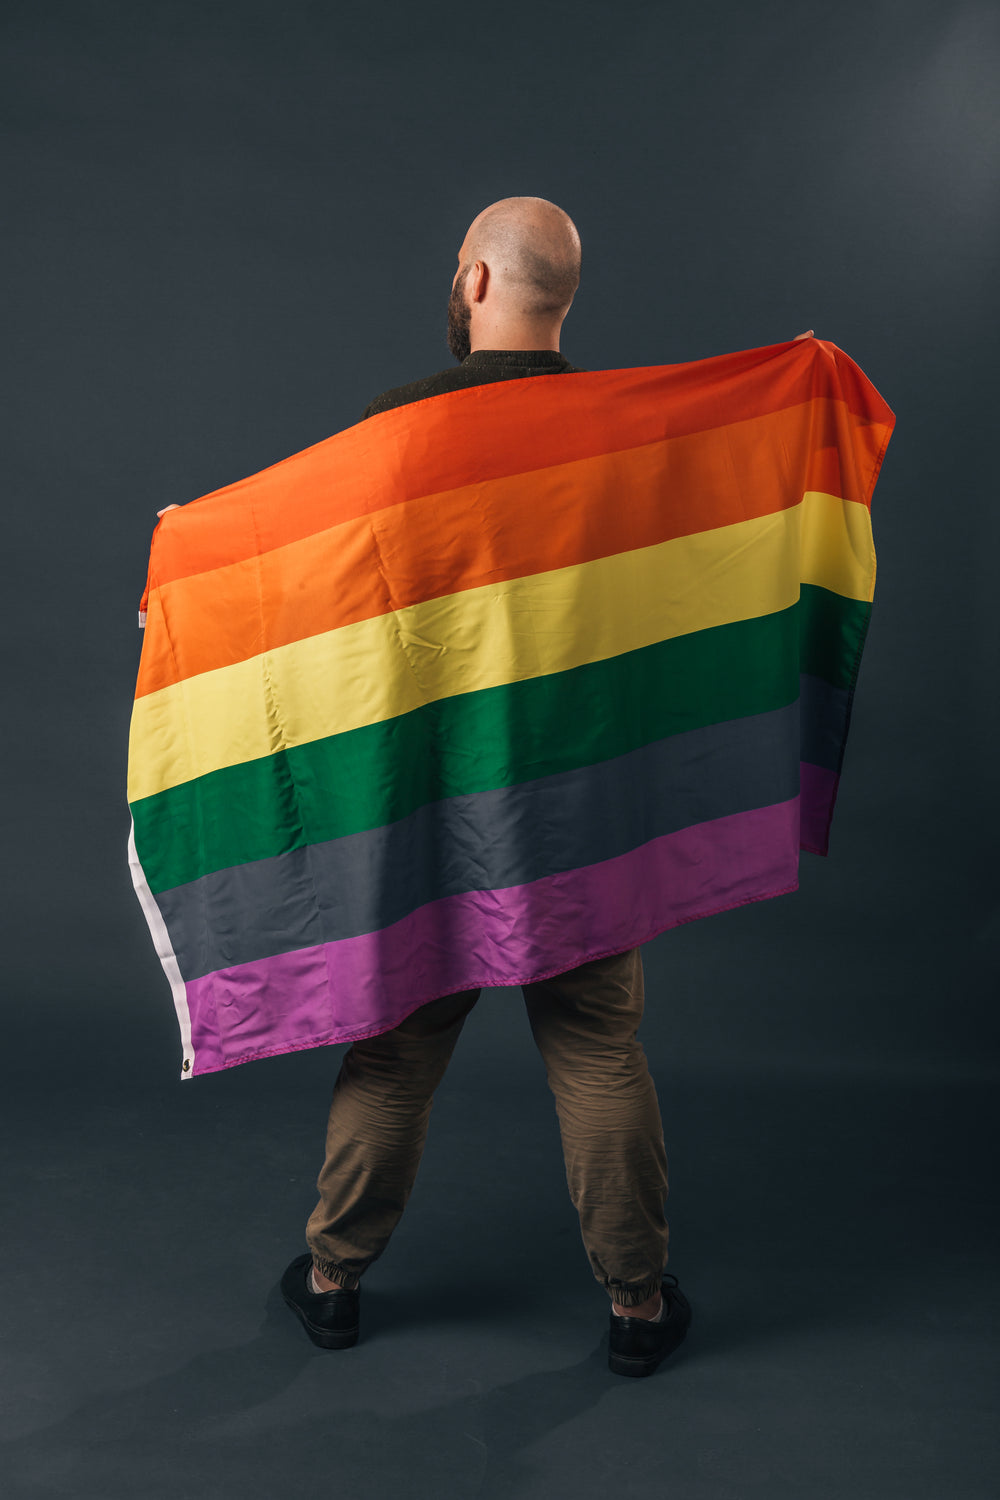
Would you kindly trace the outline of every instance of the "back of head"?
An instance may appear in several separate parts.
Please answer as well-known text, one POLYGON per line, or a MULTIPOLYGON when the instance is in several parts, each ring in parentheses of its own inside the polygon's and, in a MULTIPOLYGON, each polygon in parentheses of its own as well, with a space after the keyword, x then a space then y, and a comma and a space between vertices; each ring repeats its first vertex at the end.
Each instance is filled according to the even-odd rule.
POLYGON ((473 222, 465 241, 465 263, 482 260, 513 305, 525 317, 542 318, 566 313, 580 280, 581 247, 579 235, 569 215, 548 200, 532 197, 516 197, 501 200, 488 207, 473 222))

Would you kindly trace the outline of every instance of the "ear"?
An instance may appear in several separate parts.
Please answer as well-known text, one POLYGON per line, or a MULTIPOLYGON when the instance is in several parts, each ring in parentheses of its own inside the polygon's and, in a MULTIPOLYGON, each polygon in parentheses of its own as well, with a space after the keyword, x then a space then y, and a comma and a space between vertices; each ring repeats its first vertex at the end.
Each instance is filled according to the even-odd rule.
POLYGON ((489 271, 487 265, 481 261, 475 261, 471 268, 467 280, 467 298, 470 303, 481 302, 485 297, 489 279, 489 271))

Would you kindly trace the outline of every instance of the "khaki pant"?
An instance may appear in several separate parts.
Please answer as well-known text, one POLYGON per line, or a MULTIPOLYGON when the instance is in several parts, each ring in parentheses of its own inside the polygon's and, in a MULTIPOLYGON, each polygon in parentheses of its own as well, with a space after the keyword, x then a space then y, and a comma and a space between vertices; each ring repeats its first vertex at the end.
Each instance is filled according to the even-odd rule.
MULTIPOLYGON (((636 1032, 643 1013, 643 976, 639 951, 632 951, 588 963, 566 974, 522 987, 529 1020, 556 1103, 570 1193, 595 1278, 621 1306, 635 1306, 657 1293, 667 1254, 668 1230, 663 1208, 667 1191, 667 1165, 657 1096, 636 1032)), ((325 1162, 317 1182, 321 1198, 307 1225, 307 1241, 319 1270, 338 1284, 351 1289, 385 1248, 410 1196, 424 1147, 433 1094, 444 1073, 465 1020, 481 993, 474 989, 424 1004, 393 1030, 353 1044, 343 1058, 330 1111, 325 1162)))

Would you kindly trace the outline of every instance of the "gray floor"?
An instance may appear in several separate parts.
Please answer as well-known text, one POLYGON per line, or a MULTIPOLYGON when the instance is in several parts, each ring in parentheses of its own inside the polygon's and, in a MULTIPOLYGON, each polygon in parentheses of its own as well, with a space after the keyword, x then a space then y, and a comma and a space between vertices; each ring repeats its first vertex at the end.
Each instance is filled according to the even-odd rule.
POLYGON ((282 1059, 183 1085, 165 1081, 136 1091, 66 1081, 52 1099, 28 1082, 8 1098, 18 1147, 5 1216, 2 1491, 5 1496, 167 1500, 292 1495, 446 1497, 648 1496, 662 1492, 680 1500, 841 1500, 991 1500, 996 1493, 993 1251, 990 1091, 982 1081, 866 1071, 671 1070, 654 1060, 671 1158, 672 1265, 695 1304, 689 1343, 649 1381, 622 1380, 606 1370, 606 1300, 590 1275, 565 1187, 554 1111, 525 1025, 510 1026, 516 995, 492 992, 472 1015, 434 1108, 431 1137, 413 1198, 393 1244, 364 1282, 362 1342, 349 1352, 315 1351, 276 1293, 276 1277, 301 1246, 329 1089, 341 1049, 282 1059))

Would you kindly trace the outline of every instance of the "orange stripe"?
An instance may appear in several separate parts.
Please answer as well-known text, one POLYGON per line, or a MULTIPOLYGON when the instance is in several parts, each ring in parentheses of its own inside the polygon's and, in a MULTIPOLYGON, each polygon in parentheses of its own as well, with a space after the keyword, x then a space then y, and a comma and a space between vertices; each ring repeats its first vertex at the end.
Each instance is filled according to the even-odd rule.
POLYGON ((679 365, 542 377, 474 387, 409 405, 361 423, 275 465, 166 516, 155 533, 151 585, 226 566, 384 508, 387 494, 401 502, 482 482, 726 426, 805 403, 819 395, 835 394, 844 404, 844 416, 851 427, 873 420, 891 426, 892 413, 854 364, 832 346, 814 339, 679 365))
POLYGON ((804 489, 839 495, 858 486, 840 470, 835 443, 837 427, 846 417, 838 402, 816 402, 717 430, 472 485, 388 507, 225 567, 160 585, 152 591, 136 696, 143 696, 188 677, 246 660, 261 652, 426 600, 570 566, 783 510, 801 502, 804 489))

